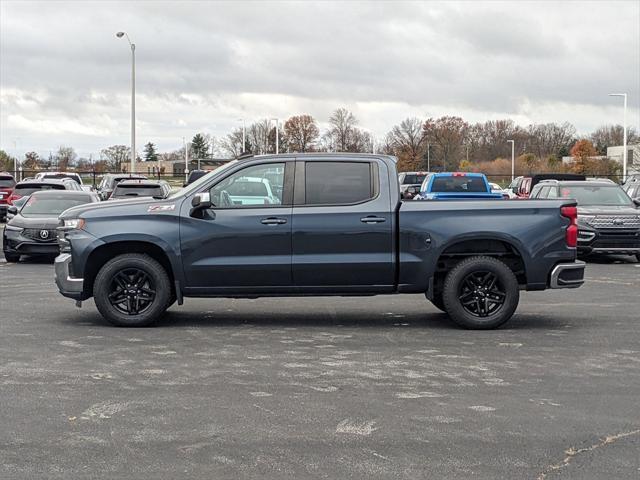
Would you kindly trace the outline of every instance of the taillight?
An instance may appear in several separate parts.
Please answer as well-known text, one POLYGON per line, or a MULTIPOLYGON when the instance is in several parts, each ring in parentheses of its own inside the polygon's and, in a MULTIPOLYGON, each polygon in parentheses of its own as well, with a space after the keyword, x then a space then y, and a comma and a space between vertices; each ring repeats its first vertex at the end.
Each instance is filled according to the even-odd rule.
POLYGON ((569 219, 570 223, 566 231, 566 242, 568 247, 576 247, 577 245, 578 230, 577 221, 577 207, 573 206, 568 207, 561 207, 561 215, 564 217, 569 219))

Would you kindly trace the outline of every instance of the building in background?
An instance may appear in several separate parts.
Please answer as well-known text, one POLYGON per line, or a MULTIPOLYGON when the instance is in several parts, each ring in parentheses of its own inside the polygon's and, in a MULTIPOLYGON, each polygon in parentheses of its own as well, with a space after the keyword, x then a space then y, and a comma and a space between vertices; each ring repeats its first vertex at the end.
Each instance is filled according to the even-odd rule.
MULTIPOLYGON (((628 152, 627 155, 627 174, 640 174, 640 144, 635 144, 633 145, 627 145, 628 152)), ((622 164, 623 160, 624 147, 622 146, 607 147, 607 157, 622 164)))

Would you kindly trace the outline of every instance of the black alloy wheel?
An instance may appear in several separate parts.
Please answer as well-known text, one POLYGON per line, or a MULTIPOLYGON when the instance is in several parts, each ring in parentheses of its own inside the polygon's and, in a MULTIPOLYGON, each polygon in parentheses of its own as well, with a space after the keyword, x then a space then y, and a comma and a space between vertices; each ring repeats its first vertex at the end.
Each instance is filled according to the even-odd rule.
POLYGON ((131 315, 136 315, 144 313, 149 309, 156 297, 156 289, 153 281, 150 275, 142 269, 138 268, 126 268, 115 273, 111 280, 108 298, 111 305, 122 314, 131 315))
POLYGON ((477 317, 487 317, 496 313, 503 307, 506 298, 506 294, 505 290, 496 274, 490 271, 475 271, 466 276, 459 286, 458 297, 460 303, 466 312, 477 317))

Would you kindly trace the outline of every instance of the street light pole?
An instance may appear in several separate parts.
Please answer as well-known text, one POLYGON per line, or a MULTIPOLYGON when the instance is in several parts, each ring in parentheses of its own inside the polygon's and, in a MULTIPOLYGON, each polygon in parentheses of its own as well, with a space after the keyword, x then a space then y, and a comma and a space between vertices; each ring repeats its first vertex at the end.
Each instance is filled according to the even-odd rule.
POLYGON ((430 144, 431 143, 427 142, 427 172, 430 172, 430 144))
POLYGON ((125 36, 131 48, 131 89, 131 161, 130 174, 135 173, 136 151, 135 126, 135 44, 131 42, 126 32, 117 32, 115 37, 120 38, 125 36))
POLYGON ((513 182, 515 174, 515 158, 514 151, 515 153, 514 147, 515 143, 514 140, 507 140, 508 143, 511 143, 511 181, 513 182))
POLYGON ((276 155, 279 154, 279 122, 278 118, 274 118, 271 120, 274 120, 276 124, 276 149, 275 151, 276 155))
POLYGON ((628 154, 627 147, 627 94, 625 93, 613 93, 608 96, 618 96, 623 97, 624 106, 623 123, 623 178, 623 182, 626 181, 627 171, 627 158, 628 154))

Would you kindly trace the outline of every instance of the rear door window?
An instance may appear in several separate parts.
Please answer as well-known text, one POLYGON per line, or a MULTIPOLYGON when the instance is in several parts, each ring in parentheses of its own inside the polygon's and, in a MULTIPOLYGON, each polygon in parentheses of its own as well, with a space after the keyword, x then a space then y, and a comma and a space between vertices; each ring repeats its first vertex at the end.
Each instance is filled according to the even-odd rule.
POLYGON ((372 179, 371 164, 367 162, 339 162, 305 162, 305 205, 342 205, 359 203, 373 198, 374 194, 372 179))

